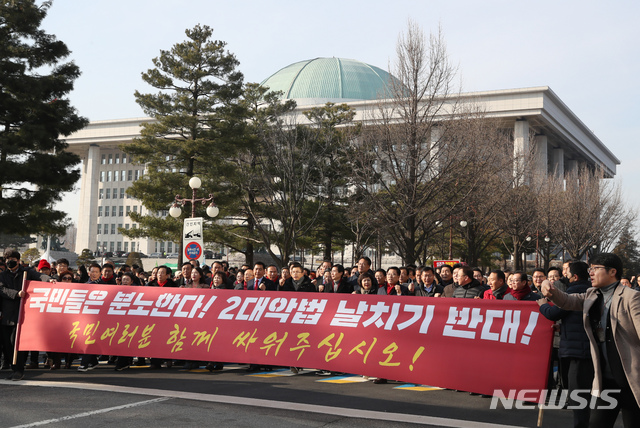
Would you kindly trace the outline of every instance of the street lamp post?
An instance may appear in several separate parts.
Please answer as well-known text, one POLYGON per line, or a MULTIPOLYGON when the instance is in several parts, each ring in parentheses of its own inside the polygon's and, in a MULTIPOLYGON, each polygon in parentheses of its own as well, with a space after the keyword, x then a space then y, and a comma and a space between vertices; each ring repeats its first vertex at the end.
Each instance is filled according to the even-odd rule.
MULTIPOLYGON (((209 203, 206 209, 206 214, 212 218, 216 217, 219 213, 219 209, 215 204, 213 194, 209 194, 208 198, 196 198, 196 192, 201 186, 201 180, 197 177, 193 176, 189 181, 189 185, 192 190, 192 198, 183 198, 179 195, 176 195, 174 202, 168 211, 170 215, 175 218, 179 218, 183 212, 181 208, 187 201, 191 203, 191 218, 195 218, 195 209, 196 203, 201 202, 203 206, 209 203)), ((178 259, 178 266, 181 264, 184 251, 184 229, 180 239, 180 251, 178 259)), ((203 244, 202 237, 200 237, 197 244, 195 244, 199 251, 202 251, 203 244)), ((199 233, 203 233, 201 229, 199 233)), ((200 222, 200 229, 202 226, 200 222)))
MULTIPOLYGON (((453 255, 452 252, 453 242, 452 238, 453 230, 453 216, 449 215, 449 249, 448 260, 452 260, 453 255)), ((459 222, 460 226, 464 228, 468 225, 467 221, 463 220, 459 222)), ((438 221, 435 222, 436 227, 440 227, 442 224, 442 222, 438 221)))
POLYGON ((463 220, 459 223, 461 227, 465 229, 465 232, 466 238, 465 238, 467 250, 466 253, 466 263, 470 264, 471 262, 469 259, 470 246, 469 243, 469 230, 467 227, 468 223, 464 220, 463 220))
POLYGON ((195 218, 195 207, 197 202, 202 202, 202 205, 206 205, 207 202, 211 202, 210 203, 206 210, 207 216, 214 218, 219 214, 219 210, 213 201, 214 199, 213 194, 209 194, 208 198, 196 198, 196 191, 201 187, 201 180, 197 177, 193 176, 189 181, 189 185, 192 190, 192 199, 183 198, 179 195, 176 195, 174 202, 169 211, 170 215, 175 218, 179 218, 182 213, 181 207, 187 202, 190 202, 192 207, 191 214, 191 218, 195 218))
MULTIPOLYGON (((535 254, 536 254, 535 264, 535 268, 539 268, 539 231, 536 230, 536 250, 535 254)), ((527 242, 529 242, 533 239, 532 238, 531 236, 527 236, 526 239, 527 242)))

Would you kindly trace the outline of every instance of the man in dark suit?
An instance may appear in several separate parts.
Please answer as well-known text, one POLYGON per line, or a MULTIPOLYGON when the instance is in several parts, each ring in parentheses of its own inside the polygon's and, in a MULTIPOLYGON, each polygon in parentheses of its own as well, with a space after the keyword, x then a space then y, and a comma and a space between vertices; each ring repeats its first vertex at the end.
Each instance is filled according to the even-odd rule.
POLYGON ((322 289, 319 291, 330 293, 347 293, 349 294, 353 292, 353 288, 348 279, 345 275, 345 268, 340 264, 335 264, 331 269, 331 283, 327 284, 319 285, 322 289))
POLYGON ((253 269, 254 275, 254 279, 250 280, 247 284, 247 290, 262 290, 277 291, 277 285, 272 281, 265 276, 265 264, 262 262, 256 262, 253 269))
POLYGON ((640 293, 620 284, 623 268, 621 259, 617 255, 610 253, 601 253, 591 259, 589 271, 592 286, 584 293, 568 294, 558 289, 548 281, 543 281, 542 288, 543 295, 563 309, 573 311, 583 311, 583 325, 589 339, 595 374, 591 394, 597 396, 596 408, 591 411, 590 427, 613 427, 621 410, 624 427, 637 426, 640 416, 640 293), (603 391, 607 391, 608 399, 603 399, 603 391), (610 404, 613 398, 616 402, 614 407, 610 404))

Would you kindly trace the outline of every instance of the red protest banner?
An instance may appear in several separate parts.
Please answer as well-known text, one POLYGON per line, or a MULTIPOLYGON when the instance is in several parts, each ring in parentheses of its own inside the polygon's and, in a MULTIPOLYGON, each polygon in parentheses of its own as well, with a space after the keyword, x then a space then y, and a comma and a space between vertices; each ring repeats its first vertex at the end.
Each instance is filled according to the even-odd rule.
POLYGON ((434 268, 437 268, 442 266, 445 265, 453 266, 455 264, 460 263, 460 260, 435 260, 433 263, 434 268))
POLYGON ((546 380, 552 333, 551 322, 540 316, 536 302, 515 302, 394 296, 190 289, 59 283, 52 284, 31 281, 26 287, 28 295, 22 302, 21 333, 18 342, 19 350, 26 350, 151 357, 176 359, 264 364, 325 369, 488 394, 497 389, 544 389, 546 380))

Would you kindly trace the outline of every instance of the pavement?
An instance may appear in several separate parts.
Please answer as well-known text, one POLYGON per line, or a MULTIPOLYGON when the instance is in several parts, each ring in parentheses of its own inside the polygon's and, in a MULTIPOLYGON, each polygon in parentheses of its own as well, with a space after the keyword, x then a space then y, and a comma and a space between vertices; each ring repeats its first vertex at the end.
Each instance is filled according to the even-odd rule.
MULTIPOLYGON (((169 369, 151 370, 148 366, 134 367, 121 372, 115 371, 113 365, 102 363, 95 369, 83 374, 74 369, 51 371, 42 368, 27 370, 23 381, 0 380, 0 427, 102 427, 107 426, 152 427, 214 426, 227 427, 386 427, 439 426, 473 428, 537 427, 539 412, 537 408, 507 410, 499 406, 494 410, 490 409, 491 398, 422 385, 413 385, 392 381, 385 384, 375 384, 369 379, 349 374, 321 376, 314 369, 301 369, 297 375, 287 368, 277 368, 271 371, 247 372, 247 365, 226 364, 223 371, 210 372, 203 367, 188 371, 175 366, 169 369)), ((573 425, 571 411, 545 409, 542 427, 564 427, 573 425)), ((0 374, 4 378, 11 373, 3 370, 0 374)))

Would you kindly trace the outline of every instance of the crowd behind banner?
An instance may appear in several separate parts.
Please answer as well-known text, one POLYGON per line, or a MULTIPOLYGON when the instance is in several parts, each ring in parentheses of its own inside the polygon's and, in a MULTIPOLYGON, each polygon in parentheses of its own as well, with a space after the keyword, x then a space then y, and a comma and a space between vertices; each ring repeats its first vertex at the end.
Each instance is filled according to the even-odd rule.
MULTIPOLYGON (((12 368, 11 380, 23 379, 25 368, 40 368, 39 351, 19 352, 13 364, 13 355, 23 279, 39 281, 96 284, 110 284, 116 286, 137 286, 245 290, 249 292, 261 290, 318 293, 372 294, 397 296, 467 298, 513 301, 538 301, 542 315, 553 321, 558 321, 558 339, 555 344, 548 382, 549 388, 575 386, 575 381, 585 386, 593 376, 593 368, 589 371, 586 364, 580 364, 578 373, 575 369, 576 362, 590 361, 588 338, 580 337, 581 343, 575 344, 580 329, 581 319, 547 303, 540 292, 543 281, 547 280, 568 293, 584 292, 590 285, 586 262, 568 261, 561 268, 553 267, 546 271, 537 268, 529 275, 522 271, 510 272, 495 270, 485 273, 481 269, 459 264, 434 268, 430 266, 404 266, 372 271, 370 258, 359 258, 357 265, 349 268, 325 260, 313 272, 296 262, 282 268, 258 262, 253 266, 244 265, 239 268, 230 268, 226 261, 214 261, 211 266, 200 266, 196 260, 185 262, 177 272, 166 266, 158 266, 147 272, 137 266, 122 265, 116 268, 114 263, 107 261, 100 265, 95 263, 72 270, 67 259, 59 259, 52 266, 45 260, 40 260, 36 266, 30 267, 21 262, 18 251, 7 251, 0 263, 0 296, 2 300, 2 369, 12 368), (558 367, 558 376, 554 378, 554 365, 558 367)), ((132 364, 158 369, 179 364, 188 370, 204 365, 211 371, 223 369, 223 362, 181 361, 152 358, 139 357, 76 355, 47 352, 43 367, 53 370, 64 368, 70 369, 74 360, 79 359, 78 371, 87 372, 96 367, 100 358, 114 364, 117 371, 127 370, 132 364)), ((638 291, 637 277, 623 278, 619 283, 638 291)), ((272 367, 250 364, 246 370, 255 371, 272 367)), ((386 379, 374 378, 374 383, 386 383, 386 379)), ((329 371, 319 371, 320 375, 331 375, 329 371)))

